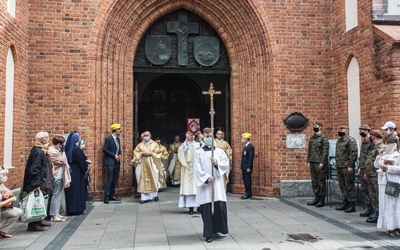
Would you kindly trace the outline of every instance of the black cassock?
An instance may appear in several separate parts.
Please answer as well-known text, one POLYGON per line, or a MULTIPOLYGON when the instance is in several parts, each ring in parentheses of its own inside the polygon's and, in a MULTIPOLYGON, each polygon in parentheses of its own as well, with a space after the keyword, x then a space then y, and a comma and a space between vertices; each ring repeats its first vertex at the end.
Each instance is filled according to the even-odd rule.
POLYGON ((219 233, 226 234, 228 233, 227 216, 227 211, 226 202, 222 201, 218 201, 214 202, 214 214, 211 213, 211 203, 208 203, 200 205, 201 212, 203 223, 203 237, 213 237, 215 233, 216 234, 219 233))

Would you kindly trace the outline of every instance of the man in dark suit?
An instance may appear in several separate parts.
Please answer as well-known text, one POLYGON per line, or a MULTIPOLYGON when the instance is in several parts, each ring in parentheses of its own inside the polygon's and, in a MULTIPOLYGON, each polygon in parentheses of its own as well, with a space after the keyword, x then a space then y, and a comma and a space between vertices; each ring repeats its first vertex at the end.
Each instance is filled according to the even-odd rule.
POLYGON ((242 142, 244 145, 244 147, 242 151, 241 166, 242 172, 242 179, 243 179, 246 191, 244 195, 240 198, 243 199, 247 199, 252 198, 252 190, 251 185, 252 181, 251 179, 251 175, 253 168, 253 162, 255 149, 251 143, 250 142, 251 136, 253 136, 249 133, 243 133, 242 136, 242 142))
POLYGON ((118 177, 120 169, 121 151, 121 146, 119 138, 121 131, 121 124, 112 124, 110 128, 112 130, 112 134, 106 138, 103 148, 104 156, 104 163, 107 167, 108 172, 107 173, 107 179, 105 188, 105 192, 104 203, 107 204, 111 201, 120 201, 120 199, 115 197, 115 192, 116 184, 118 180, 118 177))

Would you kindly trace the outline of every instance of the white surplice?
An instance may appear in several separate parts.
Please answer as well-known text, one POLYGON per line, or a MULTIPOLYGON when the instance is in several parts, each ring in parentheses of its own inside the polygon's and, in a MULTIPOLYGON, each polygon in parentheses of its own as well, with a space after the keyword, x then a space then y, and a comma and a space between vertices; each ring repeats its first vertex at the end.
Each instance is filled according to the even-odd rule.
POLYGON ((194 166, 195 178, 197 185, 197 189, 196 200, 199 205, 209 203, 213 200, 212 199, 211 183, 207 182, 211 175, 214 170, 214 201, 226 201, 226 195, 224 179, 223 177, 229 168, 229 159, 226 154, 223 150, 219 148, 215 148, 214 152, 214 156, 217 160, 217 168, 212 165, 211 160, 211 150, 205 146, 205 147, 197 150, 195 156, 194 166), (204 150, 206 147, 207 151, 204 150))

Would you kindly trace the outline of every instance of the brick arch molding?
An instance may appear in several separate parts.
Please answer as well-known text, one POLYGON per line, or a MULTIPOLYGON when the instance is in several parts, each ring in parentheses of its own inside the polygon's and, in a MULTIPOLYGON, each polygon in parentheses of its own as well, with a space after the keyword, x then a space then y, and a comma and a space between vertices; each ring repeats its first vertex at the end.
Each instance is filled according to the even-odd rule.
MULTIPOLYGON (((271 133, 270 123, 273 115, 272 102, 273 91, 270 78, 272 74, 273 64, 272 59, 275 49, 268 41, 275 36, 269 33, 269 22, 262 8, 257 1, 193 0, 166 1, 150 0, 131 1, 125 0, 108 0, 103 3, 93 26, 90 46, 92 66, 94 70, 95 94, 95 116, 93 126, 95 148, 94 157, 97 164, 101 166, 102 154, 101 150, 104 139, 109 133, 108 128, 111 123, 118 122, 123 125, 123 136, 122 140, 124 157, 117 191, 129 194, 132 190, 132 171, 129 163, 132 158, 133 144, 133 136, 140 131, 134 131, 133 117, 134 113, 134 75, 133 63, 137 46, 143 35, 153 22, 168 13, 183 8, 198 15, 211 24, 219 34, 227 49, 231 64, 231 110, 232 138, 238 138, 231 141, 234 152, 233 181, 233 192, 241 193, 243 188, 241 179, 240 162, 241 147, 240 142, 240 134, 245 131, 251 131, 256 149, 255 170, 258 177, 253 180, 253 194, 271 196, 276 194, 270 173, 273 160, 269 144, 263 139, 264 135, 271 133)), ((93 196, 99 195, 103 189, 105 172, 96 171, 93 186, 95 191, 93 196)))

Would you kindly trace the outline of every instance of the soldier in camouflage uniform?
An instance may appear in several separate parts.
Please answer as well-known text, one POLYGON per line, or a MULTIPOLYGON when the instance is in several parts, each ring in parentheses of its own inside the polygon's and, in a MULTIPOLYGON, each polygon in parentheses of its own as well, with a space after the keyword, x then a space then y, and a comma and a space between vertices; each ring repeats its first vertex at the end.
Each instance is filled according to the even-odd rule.
POLYGON ((361 218, 362 217, 367 217, 371 215, 373 211, 368 192, 368 182, 366 178, 365 171, 365 160, 370 150, 373 146, 373 144, 370 138, 369 131, 372 129, 366 124, 364 124, 359 127, 359 133, 361 137, 362 142, 361 147, 359 159, 359 166, 358 173, 360 177, 361 191, 362 196, 364 200, 364 204, 368 207, 367 208, 364 212, 360 213, 361 218))
POLYGON ((339 185, 344 200, 342 204, 335 209, 338 210, 343 210, 347 213, 355 212, 355 201, 356 199, 354 182, 355 176, 354 170, 356 161, 358 156, 358 151, 357 144, 354 138, 348 135, 349 133, 349 128, 346 126, 341 126, 338 132, 339 139, 336 144, 336 157, 335 155, 336 162, 339 185))
POLYGON ((376 223, 378 219, 379 213, 379 207, 378 184, 378 179, 376 170, 377 170, 374 166, 375 159, 384 145, 382 141, 383 133, 377 129, 373 129, 370 133, 371 139, 373 143, 373 148, 369 152, 365 160, 365 176, 368 183, 368 192, 371 203, 373 210, 373 212, 365 222, 372 223, 376 223))
POLYGON ((328 165, 329 142, 326 136, 321 133, 322 124, 319 122, 313 122, 314 135, 310 139, 309 143, 307 161, 307 165, 310 169, 311 179, 313 192, 315 193, 315 198, 313 201, 306 203, 309 205, 314 205, 317 207, 321 207, 325 206, 326 184, 328 165))

